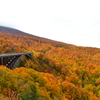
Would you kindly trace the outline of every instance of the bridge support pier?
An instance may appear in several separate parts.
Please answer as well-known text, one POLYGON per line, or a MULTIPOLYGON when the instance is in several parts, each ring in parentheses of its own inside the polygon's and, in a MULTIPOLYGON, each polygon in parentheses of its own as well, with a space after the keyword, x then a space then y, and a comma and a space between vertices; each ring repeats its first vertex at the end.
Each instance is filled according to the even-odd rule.
POLYGON ((3 65, 3 58, 1 58, 1 65, 3 65))

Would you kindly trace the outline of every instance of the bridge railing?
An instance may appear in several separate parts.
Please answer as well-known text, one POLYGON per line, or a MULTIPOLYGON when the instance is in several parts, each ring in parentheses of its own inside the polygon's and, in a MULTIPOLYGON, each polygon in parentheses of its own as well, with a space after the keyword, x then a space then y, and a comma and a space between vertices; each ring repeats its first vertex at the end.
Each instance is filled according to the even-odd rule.
POLYGON ((5 57, 15 56, 22 55, 32 55, 34 53, 28 52, 26 53, 18 53, 6 54, 0 54, 0 58, 5 57))

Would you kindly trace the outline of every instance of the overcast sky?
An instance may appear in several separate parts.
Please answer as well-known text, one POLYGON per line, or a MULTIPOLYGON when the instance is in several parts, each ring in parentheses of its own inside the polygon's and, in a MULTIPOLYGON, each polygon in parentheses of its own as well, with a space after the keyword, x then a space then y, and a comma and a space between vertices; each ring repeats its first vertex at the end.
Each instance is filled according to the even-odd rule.
POLYGON ((23 31, 31 34, 47 38, 72 44, 80 46, 85 46, 96 47, 100 48, 100 0, 0 0, 0 25, 12 27, 23 31))

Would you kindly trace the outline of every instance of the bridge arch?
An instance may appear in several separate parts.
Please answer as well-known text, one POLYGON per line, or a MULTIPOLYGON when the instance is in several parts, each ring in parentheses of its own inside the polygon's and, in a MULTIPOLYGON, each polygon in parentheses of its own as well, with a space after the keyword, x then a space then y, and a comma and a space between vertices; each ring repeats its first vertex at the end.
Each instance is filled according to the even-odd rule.
POLYGON ((14 53, 12 54, 1 54, 0 57, 0 65, 4 65, 9 68, 12 69, 14 69, 19 60, 22 56, 26 56, 27 58, 32 59, 32 54, 34 53, 14 53))

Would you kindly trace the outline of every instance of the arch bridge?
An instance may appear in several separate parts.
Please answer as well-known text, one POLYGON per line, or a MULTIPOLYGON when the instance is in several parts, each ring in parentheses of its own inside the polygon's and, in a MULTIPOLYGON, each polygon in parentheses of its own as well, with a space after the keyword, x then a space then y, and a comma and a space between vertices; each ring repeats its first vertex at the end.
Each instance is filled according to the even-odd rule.
POLYGON ((4 65, 10 69, 14 69, 15 67, 15 66, 19 60, 22 56, 26 56, 27 58, 32 59, 32 57, 31 57, 33 53, 29 52, 27 53, 19 53, 5 54, 0 54, 0 65, 4 65))

